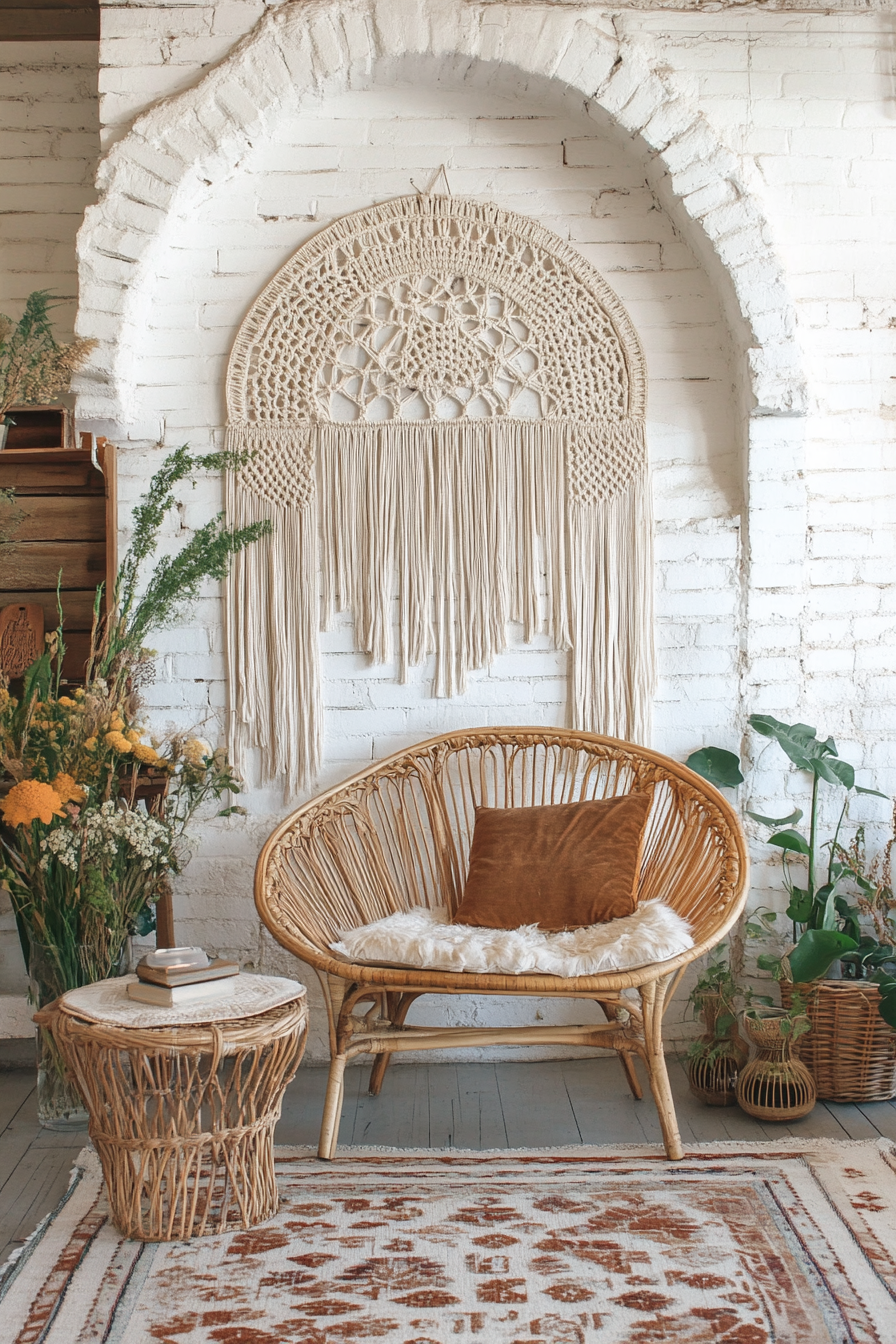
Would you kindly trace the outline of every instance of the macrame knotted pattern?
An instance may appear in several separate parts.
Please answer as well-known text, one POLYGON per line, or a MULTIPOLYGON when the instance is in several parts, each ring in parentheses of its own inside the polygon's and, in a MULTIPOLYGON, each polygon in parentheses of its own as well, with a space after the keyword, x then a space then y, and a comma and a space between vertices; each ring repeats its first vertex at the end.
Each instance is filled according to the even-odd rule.
POLYGON ((269 517, 274 534, 238 556, 227 587, 231 751, 239 763, 250 747, 259 750, 263 775, 294 791, 315 777, 323 754, 318 633, 339 609, 353 611, 357 642, 378 664, 397 660, 400 675, 435 653, 434 694, 462 694, 469 670, 487 666, 506 648, 508 622, 521 622, 527 640, 544 631, 555 648, 571 650, 571 726, 640 741, 648 737, 653 685, 652 526, 644 431, 645 382, 642 350, 626 311, 598 273, 572 248, 533 220, 471 199, 419 193, 344 217, 304 244, 264 290, 240 327, 227 374, 228 446, 253 456, 227 483, 227 516, 234 527, 269 517))

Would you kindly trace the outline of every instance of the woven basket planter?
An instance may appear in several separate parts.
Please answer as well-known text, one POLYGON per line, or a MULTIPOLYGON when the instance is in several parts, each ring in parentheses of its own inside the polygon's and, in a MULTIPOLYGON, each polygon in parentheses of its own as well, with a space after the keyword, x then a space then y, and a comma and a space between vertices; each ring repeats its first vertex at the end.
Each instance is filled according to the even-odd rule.
POLYGON ((736 1104, 736 1085, 739 1072, 747 1062, 749 1051, 739 1031, 735 1020, 722 1041, 718 1039, 716 1023, 725 1006, 721 995, 717 993, 704 993, 695 998, 697 1011, 705 1026, 705 1032, 699 1039, 693 1053, 689 1052, 686 1067, 691 1092, 708 1106, 732 1106, 736 1104))
MULTIPOLYGON (((878 1015, 879 991, 876 985, 865 981, 827 980, 798 987, 806 1002, 806 1011, 812 1023, 812 1030, 798 1041, 795 1052, 815 1078, 819 1099, 848 1103, 889 1100, 896 1096, 896 1032, 878 1015)), ((789 1007, 794 987, 782 982, 782 1000, 789 1007)))
POLYGON ((791 1036, 782 1034, 781 1028, 784 1009, 758 1008, 744 1014, 742 1019, 745 1032, 750 1042, 755 1048, 755 1054, 738 1076, 736 1091, 738 1105, 748 1114, 759 1120, 785 1123, 799 1119, 811 1111, 816 1101, 816 1089, 811 1075, 805 1065, 796 1058, 791 1036))

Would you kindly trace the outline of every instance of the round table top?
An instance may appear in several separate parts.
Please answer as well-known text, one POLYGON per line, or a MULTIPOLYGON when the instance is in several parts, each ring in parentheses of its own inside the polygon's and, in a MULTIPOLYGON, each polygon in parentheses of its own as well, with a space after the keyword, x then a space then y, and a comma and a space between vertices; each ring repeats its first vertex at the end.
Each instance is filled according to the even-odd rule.
POLYGON ((221 996, 187 1003, 174 1007, 158 1007, 131 999, 127 993, 127 985, 138 980, 133 974, 102 981, 66 992, 59 1001, 59 1009, 80 1019, 110 1026, 141 1029, 217 1024, 254 1017, 304 997, 307 993, 304 984, 285 978, 242 973, 225 980, 221 996))

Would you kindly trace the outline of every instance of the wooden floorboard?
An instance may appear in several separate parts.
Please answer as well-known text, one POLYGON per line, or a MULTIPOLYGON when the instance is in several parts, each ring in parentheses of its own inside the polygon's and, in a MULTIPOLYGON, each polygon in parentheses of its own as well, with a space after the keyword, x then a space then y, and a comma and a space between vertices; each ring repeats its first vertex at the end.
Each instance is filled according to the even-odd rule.
MULTIPOLYGON (((379 1098, 368 1096, 369 1065, 347 1069, 344 1107, 338 1142, 343 1153, 353 1145, 481 1150, 549 1147, 562 1145, 660 1142, 660 1128, 643 1069, 638 1065, 645 1096, 641 1102, 633 1099, 618 1061, 609 1057, 542 1062, 393 1065, 387 1072, 379 1098)), ((53 1133, 38 1127, 33 1072, 0 1072, 0 1262, 23 1241, 64 1194, 75 1155, 87 1142, 87 1134, 53 1133)), ((790 1136, 868 1139, 883 1136, 896 1141, 896 1102, 855 1105, 818 1104, 811 1115, 790 1125, 761 1124, 736 1108, 708 1108, 690 1093, 683 1064, 671 1055, 667 1064, 684 1146, 717 1141, 785 1139, 790 1136)), ((327 1079, 325 1067, 303 1067, 286 1093, 275 1140, 281 1145, 316 1145, 327 1079)))

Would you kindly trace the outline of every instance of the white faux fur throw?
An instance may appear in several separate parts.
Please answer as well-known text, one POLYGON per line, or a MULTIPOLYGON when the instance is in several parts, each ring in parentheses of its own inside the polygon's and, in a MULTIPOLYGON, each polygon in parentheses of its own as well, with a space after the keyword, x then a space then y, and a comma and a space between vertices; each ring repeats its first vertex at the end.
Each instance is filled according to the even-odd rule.
POLYGON ((330 945, 335 952, 355 962, 395 964, 458 972, 514 974, 544 973, 568 978, 637 967, 669 959, 694 946, 689 924, 670 907, 657 899, 642 903, 633 914, 612 921, 569 931, 546 933, 531 925, 509 930, 449 924, 448 909, 418 907, 345 932, 341 941, 330 945))

